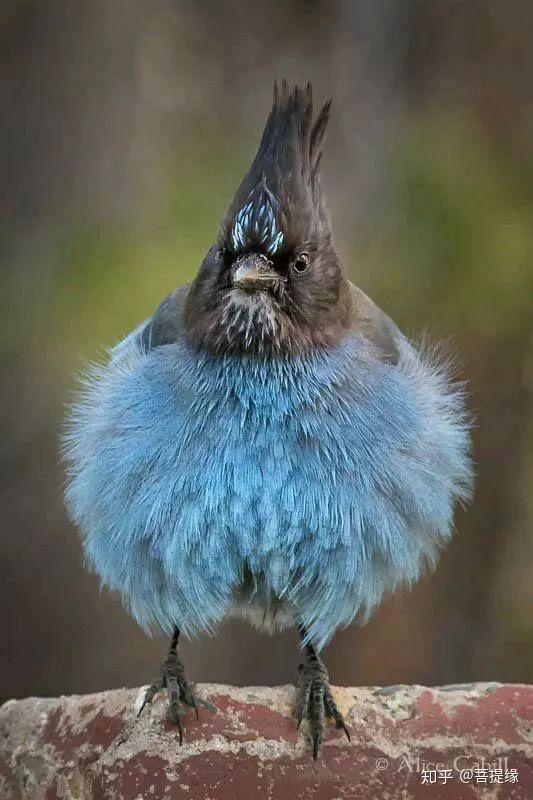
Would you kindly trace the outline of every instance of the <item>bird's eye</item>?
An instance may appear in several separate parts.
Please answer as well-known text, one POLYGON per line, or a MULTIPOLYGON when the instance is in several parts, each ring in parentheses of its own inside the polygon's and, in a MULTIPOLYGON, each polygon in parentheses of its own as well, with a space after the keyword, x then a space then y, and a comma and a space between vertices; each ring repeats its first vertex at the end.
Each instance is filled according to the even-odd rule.
POLYGON ((305 274, 309 271, 310 267, 310 262, 309 253, 303 252, 298 255, 294 260, 292 264, 292 268, 295 274, 299 276, 305 274))

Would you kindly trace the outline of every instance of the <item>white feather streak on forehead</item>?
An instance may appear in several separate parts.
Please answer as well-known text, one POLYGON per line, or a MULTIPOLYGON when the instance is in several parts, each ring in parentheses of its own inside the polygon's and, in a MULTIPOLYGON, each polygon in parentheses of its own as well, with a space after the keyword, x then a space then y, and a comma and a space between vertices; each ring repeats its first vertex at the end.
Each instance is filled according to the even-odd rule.
POLYGON ((284 238, 277 221, 276 216, 275 203, 277 206, 277 201, 267 187, 263 186, 260 195, 255 189, 250 195, 259 194, 257 198, 249 199, 237 214, 231 233, 231 241, 233 248, 237 251, 247 246, 251 242, 259 242, 270 255, 276 253, 283 243, 284 238))

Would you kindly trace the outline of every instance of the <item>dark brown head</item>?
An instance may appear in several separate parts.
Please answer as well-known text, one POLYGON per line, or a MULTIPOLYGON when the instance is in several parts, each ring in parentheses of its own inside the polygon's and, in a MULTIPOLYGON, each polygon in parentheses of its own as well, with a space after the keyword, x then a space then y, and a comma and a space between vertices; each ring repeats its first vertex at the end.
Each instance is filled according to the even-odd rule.
POLYGON ((321 194, 319 168, 325 131, 329 117, 330 103, 326 103, 314 122, 311 87, 289 89, 284 81, 280 89, 275 85, 273 107, 267 121, 258 152, 248 173, 239 187, 222 224, 217 243, 209 251, 190 290, 185 307, 185 322, 188 335, 195 344, 217 354, 242 353, 265 355, 303 352, 311 347, 335 343, 341 338, 348 324, 350 308, 348 285, 333 247, 329 220, 321 194))

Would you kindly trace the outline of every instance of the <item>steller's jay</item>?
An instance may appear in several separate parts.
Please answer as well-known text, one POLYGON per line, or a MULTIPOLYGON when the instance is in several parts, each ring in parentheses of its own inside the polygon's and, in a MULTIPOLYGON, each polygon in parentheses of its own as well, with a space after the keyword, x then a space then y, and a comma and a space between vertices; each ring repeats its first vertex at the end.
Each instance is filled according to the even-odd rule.
POLYGON ((243 615, 262 631, 297 626, 305 656, 296 680, 296 721, 307 719, 316 759, 327 717, 350 736, 330 690, 328 672, 318 654, 339 627, 369 616, 386 592, 417 579, 425 563, 432 566, 451 533, 454 504, 468 499, 472 481, 469 424, 460 387, 452 385, 435 354, 416 348, 362 291, 348 281, 333 245, 330 224, 320 186, 320 162, 330 103, 313 119, 311 87, 289 89, 286 83, 274 88, 274 100, 257 153, 194 280, 169 295, 154 314, 112 350, 107 364, 91 370, 70 416, 63 448, 68 469, 67 506, 82 533, 87 560, 108 587, 118 590, 131 613, 145 629, 160 628, 173 637, 159 676, 146 692, 145 704, 164 686, 168 691, 170 716, 181 732, 181 705, 199 706, 178 656, 178 636, 212 632, 225 617, 243 615))

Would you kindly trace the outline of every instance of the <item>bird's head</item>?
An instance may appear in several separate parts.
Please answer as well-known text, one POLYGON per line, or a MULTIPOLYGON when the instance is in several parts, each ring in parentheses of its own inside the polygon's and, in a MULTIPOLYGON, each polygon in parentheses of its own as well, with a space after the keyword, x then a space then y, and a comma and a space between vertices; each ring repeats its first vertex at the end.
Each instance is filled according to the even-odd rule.
POLYGON ((193 342, 215 354, 242 353, 265 355, 300 353, 314 346, 327 345, 339 340, 346 328, 349 311, 349 290, 333 246, 329 220, 321 193, 319 170, 323 141, 329 117, 330 103, 326 103, 314 121, 311 87, 289 89, 285 81, 280 87, 274 86, 274 99, 257 154, 249 171, 239 187, 223 221, 217 241, 209 251, 190 289, 185 308, 186 329, 193 342))

